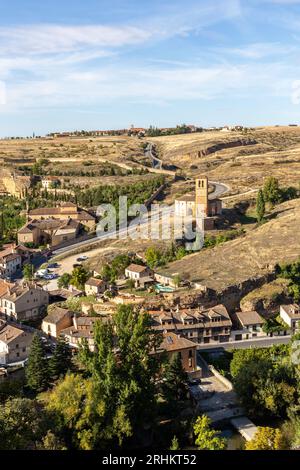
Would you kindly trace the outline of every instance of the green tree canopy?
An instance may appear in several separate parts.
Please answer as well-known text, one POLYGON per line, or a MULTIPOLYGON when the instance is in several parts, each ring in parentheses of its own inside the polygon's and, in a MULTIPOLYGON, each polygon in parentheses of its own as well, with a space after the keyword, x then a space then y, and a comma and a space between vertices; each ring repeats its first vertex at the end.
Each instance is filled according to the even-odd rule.
POLYGON ((260 224, 263 220, 265 215, 265 204, 263 192, 262 190, 259 190, 257 197, 256 204, 256 209, 257 219, 260 224))
POLYGON ((71 275, 70 284, 74 286, 75 288, 80 289, 84 289, 84 286, 89 277, 89 272, 82 266, 76 266, 73 270, 71 275))
POLYGON ((245 443, 245 450, 282 450, 282 432, 278 429, 267 427, 259 427, 253 439, 245 443))
POLYGON ((65 375, 68 371, 72 369, 72 356, 70 348, 66 342, 64 338, 59 338, 56 345, 53 355, 49 361, 49 374, 51 378, 55 380, 59 378, 61 375, 65 375))
POLYGON ((48 366, 44 351, 43 344, 39 335, 35 334, 32 342, 29 355, 27 364, 25 369, 26 381, 27 386, 36 392, 43 391, 47 387, 49 375, 48 374, 48 366))
POLYGON ((227 446, 227 442, 225 438, 220 437, 220 432, 211 428, 211 420, 207 416, 203 415, 198 417, 194 425, 195 443, 199 450, 225 450, 227 446))

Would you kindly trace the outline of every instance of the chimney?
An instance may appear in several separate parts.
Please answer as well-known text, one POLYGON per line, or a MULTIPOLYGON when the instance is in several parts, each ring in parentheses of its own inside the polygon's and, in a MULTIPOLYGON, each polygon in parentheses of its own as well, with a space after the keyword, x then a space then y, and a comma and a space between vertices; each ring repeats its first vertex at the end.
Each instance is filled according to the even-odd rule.
POLYGON ((76 330, 78 330, 78 325, 76 313, 73 317, 73 324, 76 330))

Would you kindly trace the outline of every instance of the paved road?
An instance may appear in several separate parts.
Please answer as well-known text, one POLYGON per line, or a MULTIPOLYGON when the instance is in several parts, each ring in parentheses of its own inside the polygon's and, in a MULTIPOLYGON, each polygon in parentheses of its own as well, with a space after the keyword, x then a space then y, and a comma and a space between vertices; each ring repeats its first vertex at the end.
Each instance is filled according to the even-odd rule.
POLYGON ((209 181, 209 183, 214 185, 215 188, 213 192, 209 195, 209 199, 212 199, 219 198, 224 194, 230 190, 230 187, 227 185, 226 184, 213 181, 209 181))
POLYGON ((266 347, 270 347, 275 344, 288 344, 291 339, 291 335, 277 337, 279 336, 253 339, 240 341, 235 341, 213 345, 198 346, 198 350, 201 354, 201 351, 211 351, 237 349, 262 348, 266 347))

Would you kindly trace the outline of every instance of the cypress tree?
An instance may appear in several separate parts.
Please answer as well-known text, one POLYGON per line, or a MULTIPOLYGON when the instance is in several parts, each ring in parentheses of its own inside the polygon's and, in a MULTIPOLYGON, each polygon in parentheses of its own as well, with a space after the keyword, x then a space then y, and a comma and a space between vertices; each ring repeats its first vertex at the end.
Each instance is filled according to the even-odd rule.
POLYGON ((37 392, 43 391, 47 387, 48 381, 48 367, 42 342, 40 337, 36 334, 33 339, 31 346, 30 353, 28 358, 28 362, 25 371, 26 379, 26 383, 28 387, 37 392))
POLYGON ((65 375, 72 367, 72 356, 71 351, 69 347, 64 338, 59 338, 53 355, 49 362, 49 373, 50 377, 54 380, 58 379, 61 375, 65 375))
POLYGON ((174 403, 184 397, 186 388, 185 385, 188 377, 186 373, 183 368, 181 358, 179 353, 176 353, 172 358, 170 362, 167 366, 165 377, 166 381, 163 388, 164 394, 170 403, 174 403))

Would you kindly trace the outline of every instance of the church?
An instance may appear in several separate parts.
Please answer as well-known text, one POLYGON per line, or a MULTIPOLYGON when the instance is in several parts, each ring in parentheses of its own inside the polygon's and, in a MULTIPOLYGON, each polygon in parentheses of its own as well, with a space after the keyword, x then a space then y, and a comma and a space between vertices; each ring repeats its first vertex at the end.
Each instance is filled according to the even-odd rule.
POLYGON ((175 215, 183 217, 191 216, 195 219, 202 216, 204 220, 204 230, 213 230, 215 227, 215 218, 222 214, 222 202, 220 199, 209 197, 209 185, 208 178, 205 176, 196 179, 195 184, 195 193, 189 193, 175 200, 175 215))

